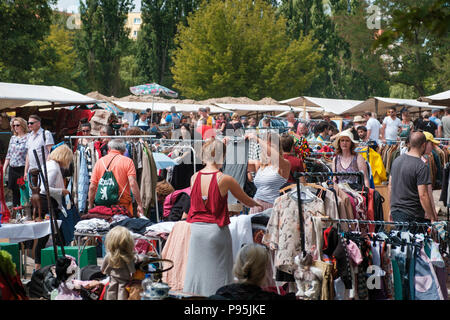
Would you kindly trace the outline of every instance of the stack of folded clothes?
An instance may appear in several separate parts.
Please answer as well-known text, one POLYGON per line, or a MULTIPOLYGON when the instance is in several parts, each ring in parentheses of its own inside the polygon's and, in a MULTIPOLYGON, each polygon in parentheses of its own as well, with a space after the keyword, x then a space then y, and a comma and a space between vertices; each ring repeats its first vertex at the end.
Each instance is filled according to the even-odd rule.
POLYGON ((110 227, 109 223, 102 219, 92 218, 93 219, 82 220, 78 222, 75 226, 75 231, 81 233, 90 234, 94 234, 101 233, 109 231, 110 227))
POLYGON ((116 205, 114 205, 110 207, 102 206, 97 206, 89 210, 88 213, 81 216, 81 220, 94 219, 92 218, 102 219, 106 221, 111 223, 112 222, 121 219, 112 218, 116 216, 132 217, 132 215, 129 211, 129 210, 122 206, 116 205))

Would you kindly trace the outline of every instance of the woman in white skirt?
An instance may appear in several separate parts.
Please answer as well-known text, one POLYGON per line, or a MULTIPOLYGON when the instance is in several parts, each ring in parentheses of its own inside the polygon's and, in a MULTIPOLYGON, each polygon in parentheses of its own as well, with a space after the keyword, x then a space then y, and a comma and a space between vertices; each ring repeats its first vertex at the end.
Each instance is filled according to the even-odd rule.
POLYGON ((230 222, 227 201, 227 196, 229 191, 244 205, 250 207, 260 206, 252 198, 248 197, 234 178, 220 172, 225 155, 225 145, 220 141, 213 138, 205 143, 202 149, 202 157, 206 167, 191 177, 191 207, 186 221, 191 224, 191 236, 189 246, 185 280, 183 291, 203 296, 209 296, 215 293, 218 288, 233 282, 232 270, 233 266, 232 243, 231 236, 228 226, 230 222))

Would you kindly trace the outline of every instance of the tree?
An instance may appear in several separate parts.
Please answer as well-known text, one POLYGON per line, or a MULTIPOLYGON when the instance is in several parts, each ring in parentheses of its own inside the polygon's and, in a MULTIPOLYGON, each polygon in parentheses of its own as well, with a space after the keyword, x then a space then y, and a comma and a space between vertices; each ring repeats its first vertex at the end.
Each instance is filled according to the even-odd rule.
POLYGON ((74 46, 74 30, 70 30, 66 28, 65 23, 67 19, 66 15, 55 12, 53 18, 53 23, 50 27, 50 34, 41 42, 40 49, 41 54, 47 57, 44 61, 38 62, 34 65, 30 74, 29 79, 30 83, 35 84, 53 85, 60 86, 77 91, 81 89, 86 89, 83 85, 84 81, 81 77, 81 72, 77 69, 78 59, 74 46))
POLYGON ((96 90, 107 95, 117 95, 121 88, 119 71, 121 58, 126 47, 130 45, 129 33, 125 26, 128 14, 134 7, 132 0, 88 0, 84 1, 80 1, 80 12, 82 24, 81 29, 76 40, 76 48, 82 62, 86 73, 86 79, 91 90, 96 90))
POLYGON ((50 27, 52 14, 51 5, 55 4, 56 0, 24 0, 18 1, 0 0, 0 81, 7 81, 24 83, 28 83, 28 77, 33 65, 46 57, 41 55, 40 44, 48 32, 50 27))
POLYGON ((401 0, 395 1, 379 0, 375 3, 380 7, 382 16, 382 33, 374 43, 374 47, 381 51, 387 58, 392 83, 398 83, 415 88, 416 96, 425 96, 437 92, 448 89, 448 78, 441 75, 448 75, 448 64, 450 17, 450 11, 447 0, 401 0))
POLYGON ((171 63, 171 59, 170 52, 175 48, 174 39, 177 32, 177 23, 186 24, 187 15, 198 7, 198 0, 143 0, 141 9, 142 13, 142 25, 138 35, 137 44, 137 53, 136 57, 140 72, 140 76, 148 82, 155 82, 170 87, 173 83, 172 75, 170 71, 171 63))
POLYGON ((188 18, 188 26, 179 25, 179 32, 175 40, 178 46, 173 55, 174 65, 172 69, 175 82, 174 86, 186 97, 197 99, 226 96, 246 96, 256 100, 268 96, 279 99, 301 94, 309 88, 315 76, 323 70, 317 65, 321 55, 313 49, 314 43, 309 36, 291 40, 286 32, 286 20, 282 17, 276 18, 275 9, 264 0, 224 0, 213 0, 209 3, 204 5, 188 18))

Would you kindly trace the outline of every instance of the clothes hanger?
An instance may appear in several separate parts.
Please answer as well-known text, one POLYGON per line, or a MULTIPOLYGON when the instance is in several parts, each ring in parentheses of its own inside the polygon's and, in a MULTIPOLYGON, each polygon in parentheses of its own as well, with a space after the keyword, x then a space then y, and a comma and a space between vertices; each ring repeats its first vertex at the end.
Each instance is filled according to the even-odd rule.
POLYGON ((280 193, 285 194, 286 192, 287 191, 291 189, 296 188, 296 185, 294 184, 287 186, 281 189, 280 188, 280 193))

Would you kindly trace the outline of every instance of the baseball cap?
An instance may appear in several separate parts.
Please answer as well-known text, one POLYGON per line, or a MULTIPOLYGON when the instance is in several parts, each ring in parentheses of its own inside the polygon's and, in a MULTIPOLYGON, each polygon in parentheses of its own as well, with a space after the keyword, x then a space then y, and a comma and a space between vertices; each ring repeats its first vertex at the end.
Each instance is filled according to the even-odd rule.
POLYGON ((438 144, 439 146, 440 142, 436 140, 435 141, 433 134, 429 133, 431 132, 424 131, 423 132, 425 136, 427 141, 430 141, 434 143, 434 144, 438 144))

